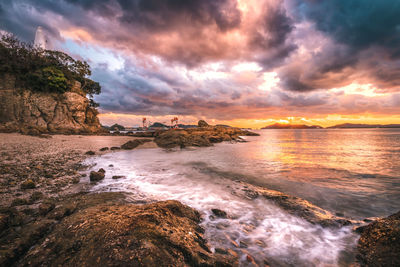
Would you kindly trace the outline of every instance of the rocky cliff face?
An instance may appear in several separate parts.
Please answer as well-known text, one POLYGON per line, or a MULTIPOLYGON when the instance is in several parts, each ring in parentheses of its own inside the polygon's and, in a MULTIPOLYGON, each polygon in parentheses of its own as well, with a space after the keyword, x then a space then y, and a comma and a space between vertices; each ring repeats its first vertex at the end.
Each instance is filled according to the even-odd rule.
POLYGON ((7 132, 19 131, 23 133, 35 132, 36 133, 89 133, 98 132, 101 128, 97 115, 97 110, 89 106, 89 101, 81 89, 79 82, 75 82, 72 90, 63 94, 34 92, 27 90, 23 90, 15 86, 15 79, 11 76, 0 77, 0 131, 9 131, 7 132))

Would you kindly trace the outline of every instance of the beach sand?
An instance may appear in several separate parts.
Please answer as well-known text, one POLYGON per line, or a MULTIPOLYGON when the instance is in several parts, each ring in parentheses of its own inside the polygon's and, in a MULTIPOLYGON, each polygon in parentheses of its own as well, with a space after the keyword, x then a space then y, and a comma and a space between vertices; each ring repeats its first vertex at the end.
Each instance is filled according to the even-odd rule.
MULTIPOLYGON (((22 205, 26 200, 28 203, 35 193, 37 197, 41 193, 46 197, 71 193, 82 191, 89 185, 85 184, 78 184, 81 177, 79 171, 86 168, 79 163, 90 155, 84 154, 89 151, 93 151, 97 155, 108 153, 114 153, 110 150, 100 151, 101 148, 108 147, 118 147, 130 140, 139 139, 131 136, 99 136, 67 135, 52 135, 51 138, 42 138, 14 133, 0 133, 0 206, 5 207, 11 205, 13 201, 22 205), (23 183, 32 180, 35 188, 24 188, 23 183)), ((145 148, 153 148, 158 146, 153 142, 147 142, 136 149, 145 148)), ((25 187, 34 187, 27 183, 25 187)))

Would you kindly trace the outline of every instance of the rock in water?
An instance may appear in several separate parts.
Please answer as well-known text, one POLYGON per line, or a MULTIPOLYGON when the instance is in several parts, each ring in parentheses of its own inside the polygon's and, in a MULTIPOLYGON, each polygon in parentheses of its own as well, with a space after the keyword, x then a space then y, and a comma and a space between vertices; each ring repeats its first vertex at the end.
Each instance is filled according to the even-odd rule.
POLYGON ((105 173, 100 171, 99 172, 91 171, 90 174, 90 181, 95 182, 95 181, 99 181, 103 179, 104 179, 105 175, 105 173))
POLYGON ((215 126, 217 127, 197 128, 193 128, 182 130, 183 129, 175 130, 170 130, 157 133, 154 140, 157 145, 164 148, 185 147, 193 146, 202 147, 212 146, 214 143, 218 143, 224 141, 228 141, 237 140, 239 136, 253 135, 256 136, 260 134, 250 132, 248 131, 244 131, 238 128, 231 128, 223 127, 215 126))
POLYGON ((227 218, 227 213, 225 211, 218 209, 213 209, 211 210, 215 216, 223 218, 227 218))
POLYGON ((198 127, 208 127, 209 125, 206 121, 202 120, 199 120, 198 123, 198 127))
POLYGON ((153 140, 149 139, 137 139, 129 141, 121 146, 122 149, 129 150, 133 149, 147 142, 151 142, 153 140))
POLYGON ((359 253, 357 256, 362 266, 400 266, 400 212, 383 219, 381 219, 370 224, 364 228, 358 243, 358 249, 359 253))
POLYGON ((200 216, 197 211, 176 201, 165 201, 143 205, 121 204, 111 205, 99 205, 82 210, 64 218, 44 240, 31 249, 25 257, 20 261, 22 265, 41 266, 95 266, 99 265, 106 266, 236 266, 238 261, 231 256, 211 253, 206 241, 203 237, 203 230, 199 226, 200 216))

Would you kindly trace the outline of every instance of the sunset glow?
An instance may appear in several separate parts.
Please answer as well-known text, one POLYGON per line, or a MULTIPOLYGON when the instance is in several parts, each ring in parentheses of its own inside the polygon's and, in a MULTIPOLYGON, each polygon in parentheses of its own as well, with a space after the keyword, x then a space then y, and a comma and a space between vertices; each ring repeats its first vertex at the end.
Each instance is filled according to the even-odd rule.
POLYGON ((275 0, 249 1, 236 0, 210 1, 194 1, 178 4, 171 0, 166 2, 152 1, 146 4, 142 1, 105 1, 98 5, 96 1, 74 2, 68 1, 62 2, 56 7, 47 1, 20 0, 2 4, 3 13, 1 19, 4 32, 9 32, 27 41, 32 40, 35 28, 40 24, 48 35, 52 48, 66 52, 77 58, 87 60, 93 68, 92 78, 102 85, 102 93, 94 99, 100 103, 101 120, 104 125, 122 122, 127 125, 138 125, 142 116, 147 116, 160 121, 168 121, 170 117, 179 116, 182 122, 194 124, 200 118, 218 123, 236 126, 258 128, 274 122, 286 122, 288 117, 294 118, 290 123, 316 124, 326 126, 347 122, 358 123, 400 123, 400 76, 399 59, 395 55, 400 43, 392 37, 398 35, 398 7, 386 2, 367 1, 371 4, 359 5, 355 11, 352 5, 344 1, 341 5, 323 2, 290 0, 281 1, 275 0), (387 10, 387 18, 383 21, 374 20, 380 10, 387 10), (358 16, 353 17, 351 12, 357 12, 358 16), (16 24, 15 16, 22 21, 16 24))

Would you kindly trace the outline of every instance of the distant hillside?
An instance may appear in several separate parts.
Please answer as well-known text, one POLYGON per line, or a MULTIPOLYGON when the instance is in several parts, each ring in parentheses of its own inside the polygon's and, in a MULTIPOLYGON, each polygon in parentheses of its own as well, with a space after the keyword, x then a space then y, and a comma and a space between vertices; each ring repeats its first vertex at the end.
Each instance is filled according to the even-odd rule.
POLYGON ((148 127, 151 128, 165 128, 163 127, 169 128, 170 126, 164 124, 159 122, 156 122, 154 123, 150 126, 148 127))
POLYGON ((262 129, 322 129, 323 127, 316 125, 311 125, 311 126, 299 124, 284 124, 277 123, 261 128, 262 129))
POLYGON ((384 125, 380 124, 359 124, 343 123, 345 124, 341 124, 329 127, 327 128, 349 129, 352 128, 400 128, 400 124, 388 124, 384 125))
POLYGON ((112 125, 110 128, 110 130, 115 131, 124 131, 125 129, 125 127, 116 123, 117 124, 112 125))

